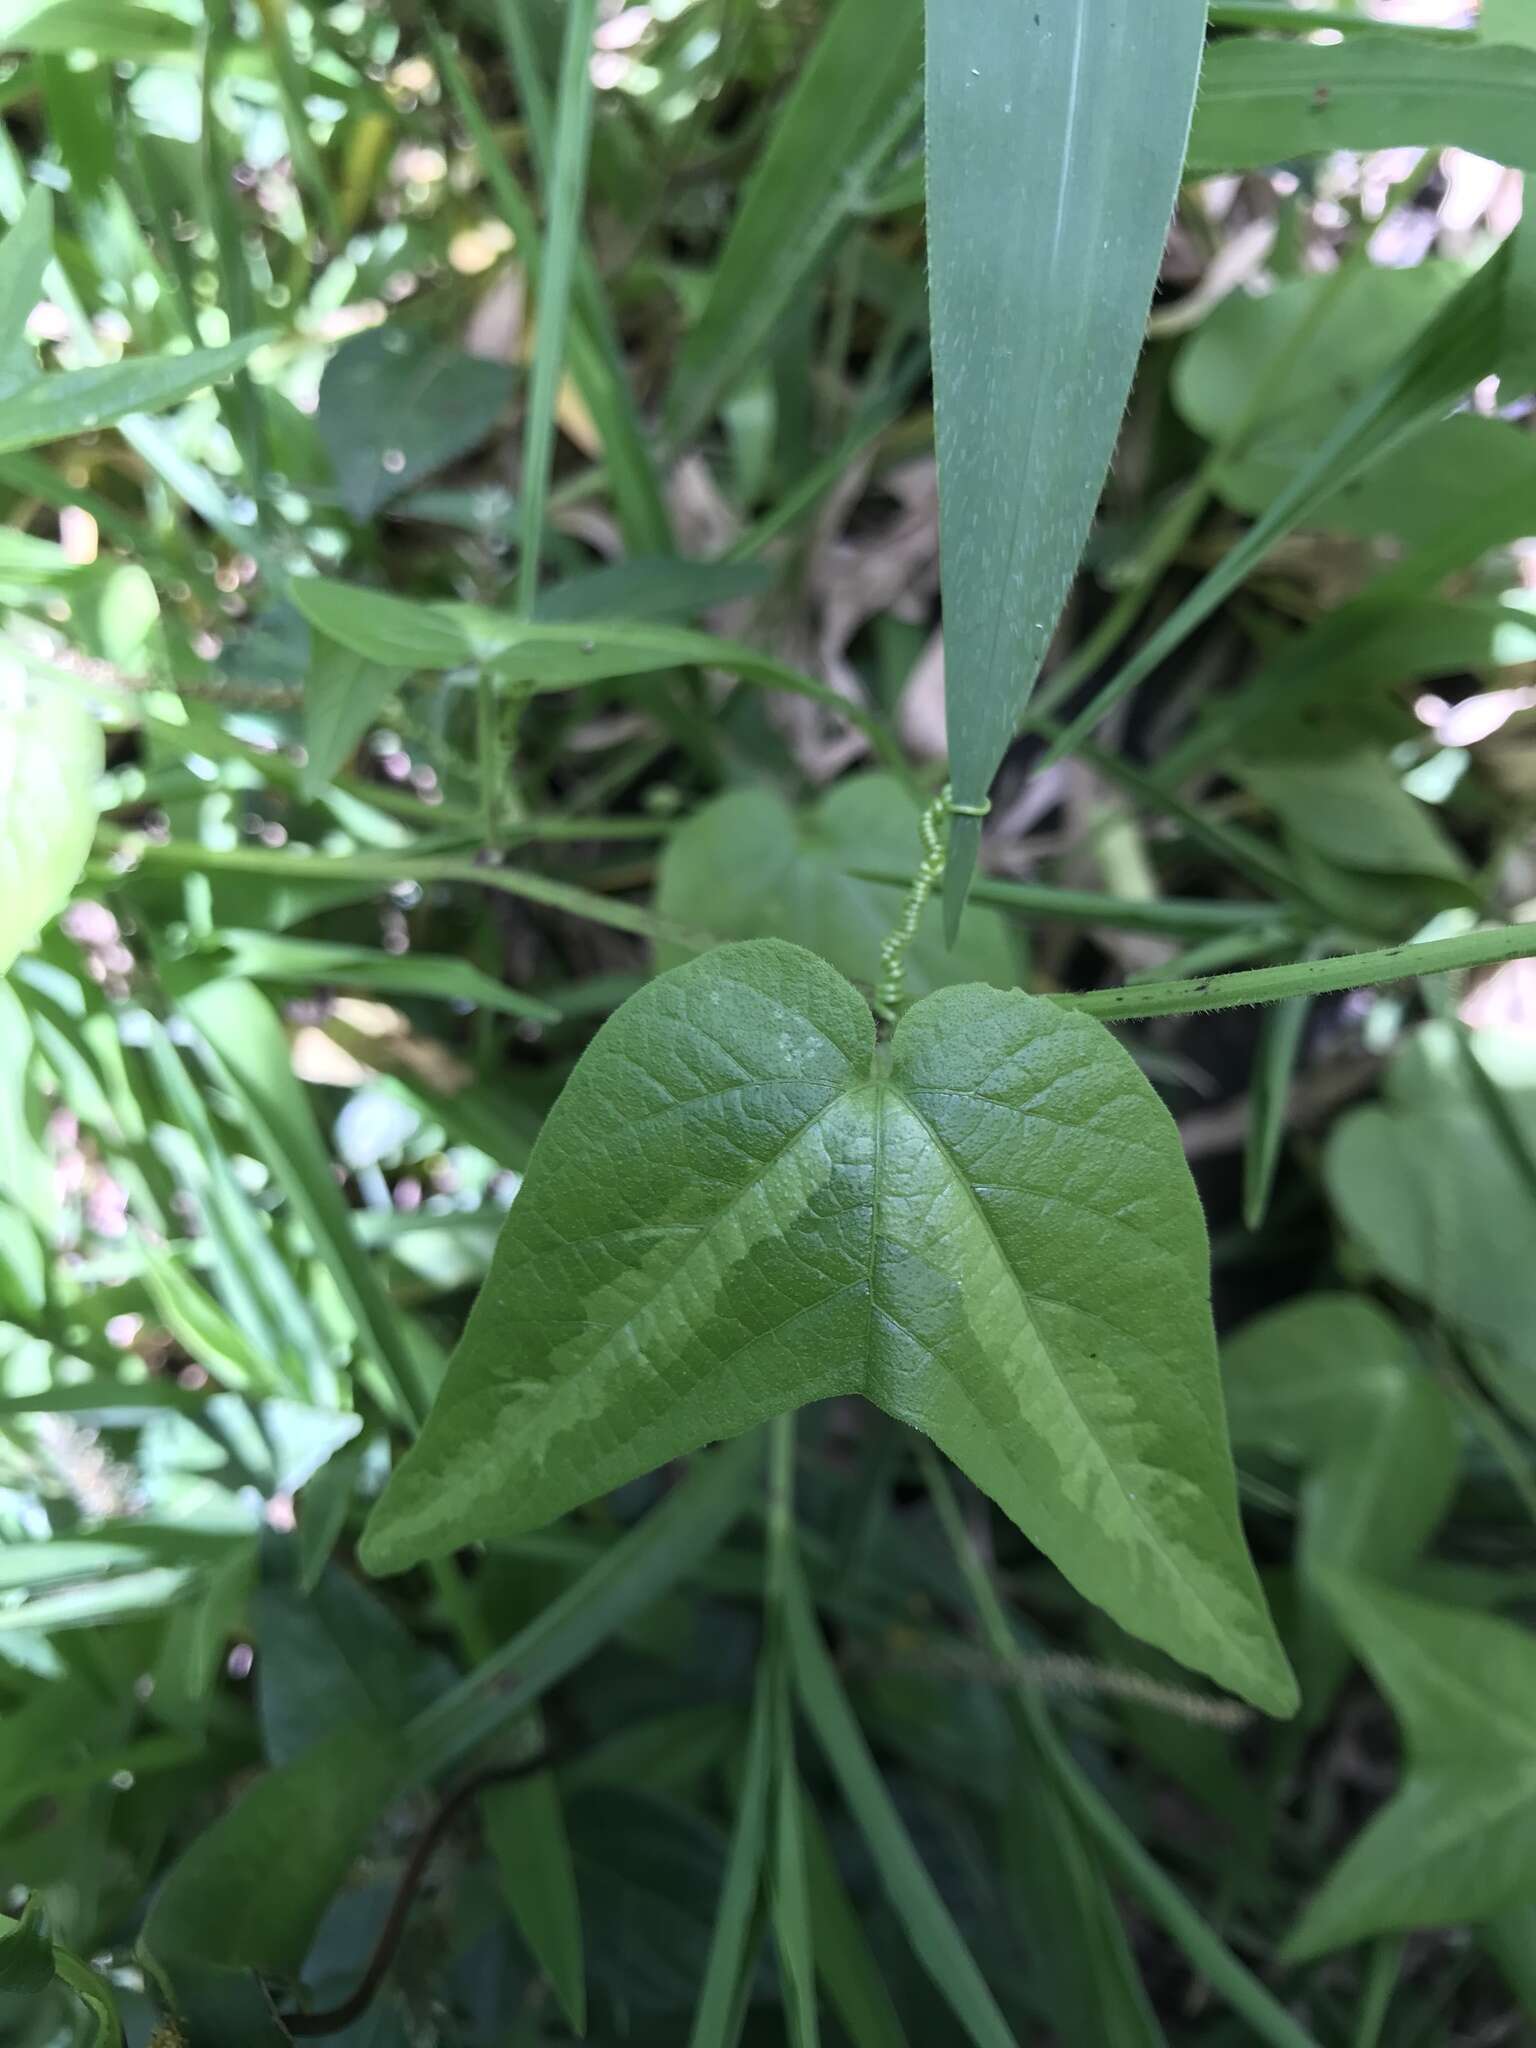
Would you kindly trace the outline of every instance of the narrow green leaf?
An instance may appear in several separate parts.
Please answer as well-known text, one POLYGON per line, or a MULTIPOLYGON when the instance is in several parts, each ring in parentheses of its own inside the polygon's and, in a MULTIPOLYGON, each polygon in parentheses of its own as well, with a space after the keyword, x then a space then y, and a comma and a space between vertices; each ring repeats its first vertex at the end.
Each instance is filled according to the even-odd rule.
POLYGON ((470 1004, 543 1023, 558 1023, 561 1013, 550 1004, 506 986, 466 960, 428 954, 387 955, 371 947, 299 939, 253 931, 226 930, 219 935, 230 952, 234 974, 251 980, 303 986, 327 985, 470 1004))
POLYGON ((1458 48, 1415 38, 1366 37, 1348 37, 1333 45, 1236 37, 1215 43, 1206 60, 1189 146, 1188 171, 1196 175, 1257 167, 1336 150, 1368 151, 1405 145, 1456 146, 1515 167, 1536 170, 1536 51, 1472 42, 1458 48))
POLYGON ((568 688, 694 666, 719 669, 752 683, 806 697, 856 725, 898 771, 905 774, 905 763, 882 721, 823 685, 741 643, 682 627, 598 619, 585 624, 562 620, 527 620, 466 603, 409 601, 372 589, 309 577, 293 579, 289 596, 308 621, 341 644, 373 660, 426 671, 481 667, 513 679, 520 689, 536 691, 568 688))
MULTIPOLYGON (((1184 157, 1204 37, 1204 0, 1030 0, 937 0, 928 7, 926 99, 929 258, 946 638, 947 711, 955 799, 980 806, 1030 696, 1083 548, 1131 384, 1184 157)), ((979 819, 956 820, 946 880, 946 921, 953 936, 980 845, 979 819)))
POLYGON ((103 737, 98 723, 71 689, 31 681, 19 673, 0 683, 0 975, 8 971, 19 953, 36 938, 39 929, 65 905, 90 851, 97 818, 95 787, 104 763, 103 737))
POLYGON ((287 1041, 270 1003, 248 984, 230 979, 205 984, 183 997, 181 1007, 201 1034, 213 1069, 234 1089, 288 1195, 326 1259, 369 1352, 382 1368, 407 1421, 420 1417, 431 1399, 418 1359, 403 1336, 398 1313, 387 1298, 377 1272, 359 1244, 300 1082, 293 1074, 287 1041))
POLYGON ((581 237, 594 96, 591 58, 598 0, 567 0, 547 205, 547 223, 537 296, 537 326, 523 442, 521 551, 518 587, 520 611, 531 614, 538 586, 559 387, 564 368, 572 289, 581 237))
POLYGON ((45 375, 0 399, 0 454, 25 449, 116 423, 129 414, 152 413, 186 398, 243 366, 256 351, 275 338, 272 331, 257 331, 223 347, 125 361, 45 375))
POLYGON ((812 1920, 815 1929, 817 1968, 829 2001, 855 2048, 908 2048, 908 2039, 892 1997, 881 1977, 858 1916, 841 1877, 823 1824, 811 1797, 803 1795, 803 1828, 812 1920))
POLYGON ((688 2048, 735 2048, 734 2013, 752 1956, 751 1938, 764 1871, 768 1831, 771 1754, 770 1726, 774 1718, 766 1669, 760 1669, 748 1736, 744 1767, 736 1796, 736 1815, 706 1965, 690 2030, 688 2048))
MULTIPOLYGON (((25 333, 27 320, 42 294, 43 275, 52 254, 53 216, 51 193, 42 185, 32 187, 22 214, 0 243, 0 397, 8 396, 41 374, 35 352, 25 333)), ((8 535, 9 540, 25 538, 8 535)))
POLYGON ((1536 265, 1536 231, 1519 228, 1417 334, 1404 352, 1376 378, 1253 525, 1093 699, 1052 741, 1047 760, 1073 753, 1116 704, 1154 672, 1237 590, 1279 541, 1379 458, 1446 416, 1473 384, 1497 372, 1523 391, 1536 367, 1530 320, 1536 265))
MULTIPOLYGON (((595 266, 584 247, 577 256, 576 295, 569 336, 570 374, 590 412, 600 437, 621 527, 630 549, 659 554, 672 544, 668 514, 628 381, 627 370, 595 266)), ((427 28, 434 59, 474 146, 490 194, 514 236, 518 254, 538 297, 542 255, 533 205, 516 180, 450 41, 429 18, 427 28)), ((533 119, 537 146, 542 153, 540 120, 533 119)))
POLYGON ((1291 1087, 1311 1005, 1306 997, 1295 997, 1276 1005, 1264 1018, 1252 1070, 1249 1119, 1244 1152, 1243 1221, 1248 1231, 1258 1233, 1267 1214, 1285 1139, 1291 1087))
MULTIPOLYGON (((709 942, 703 936, 679 930, 639 906, 531 870, 481 865, 471 857, 401 851, 328 856, 299 851, 283 852, 242 845, 228 849, 175 840, 162 843, 133 839, 122 842, 131 847, 136 865, 146 870, 259 876, 276 882, 325 886, 358 883, 384 888, 397 883, 456 883, 485 888, 658 941, 700 946, 709 942)), ((104 882, 122 881, 120 871, 102 869, 104 882)))
POLYGON ((847 1803, 866 1840, 878 1876, 918 1959, 977 2048, 1016 2048, 1014 2038, 950 1914, 918 1856, 872 1758, 825 1647, 798 1564, 790 1564, 784 1614, 796 1691, 847 1803))
POLYGON ((830 967, 794 946, 762 940, 723 948, 650 983, 603 1027, 547 1121, 426 1434, 397 1470, 364 1535, 370 1568, 397 1569, 470 1540, 515 1535, 698 1446, 818 1398, 858 1392, 932 1436, 1092 1598, 1125 1625, 1279 1713, 1293 1696, 1242 1542, 1217 1386, 1203 1223, 1172 1121, 1132 1062, 1103 1032, 1042 999, 972 987, 934 994, 905 1014, 886 1064, 866 1005, 830 967))
POLYGON ((1111 1022, 1218 1010, 1383 985, 1420 975, 1456 972, 1536 955, 1536 926, 1507 926, 1446 939, 1409 943, 1378 950, 1202 978, 1133 984, 1122 988, 1049 999, 1067 1008, 1111 1022))
POLYGON ((678 359, 668 407, 675 436, 691 434, 723 395, 762 357, 775 327, 826 258, 894 147, 916 124, 920 110, 923 31, 922 0, 839 0, 799 73, 743 190, 705 302, 678 359))
POLYGON ((1292 0, 1214 0, 1209 12, 1212 26, 1288 32, 1310 37, 1323 29, 1338 31, 1350 36, 1369 36, 1391 40, 1463 43, 1472 40, 1473 30, 1427 23, 1389 21, 1356 11, 1354 7, 1315 7, 1292 0))
POLYGON ((0 47, 20 52, 71 56, 84 49, 109 60, 152 61, 178 55, 189 56, 196 47, 197 29, 187 18, 144 0, 0 0, 0 47))
POLYGON ((777 1646, 769 1654, 772 1692, 772 1851, 768 1869, 773 1932, 790 2048, 819 2048, 820 2032, 816 1982, 816 1940, 812 1923, 802 1807, 803 1798, 795 1754, 794 1725, 787 1666, 777 1646))
POLYGON ((367 1446, 360 1439, 334 1453, 305 1484, 298 1497, 299 1584, 302 1591, 310 1594, 319 1583, 344 1528, 367 1446))
POLYGON ((1325 1587, 1338 1621, 1385 1691, 1403 1728, 1407 1758, 1401 1789, 1356 1838, 1304 1912, 1284 1947, 1289 1960, 1307 1960, 1375 1933, 1487 1920, 1536 1893, 1536 1729, 1530 1710, 1536 1691, 1536 1636, 1510 1622, 1429 1604, 1377 1584, 1332 1573, 1325 1587))
POLYGON ((575 1874, 558 1787, 549 1771, 489 1790, 481 1797, 480 1808, 502 1895, 550 1984, 569 2024, 579 2037, 586 2028, 586 1989, 581 1915, 575 1874))

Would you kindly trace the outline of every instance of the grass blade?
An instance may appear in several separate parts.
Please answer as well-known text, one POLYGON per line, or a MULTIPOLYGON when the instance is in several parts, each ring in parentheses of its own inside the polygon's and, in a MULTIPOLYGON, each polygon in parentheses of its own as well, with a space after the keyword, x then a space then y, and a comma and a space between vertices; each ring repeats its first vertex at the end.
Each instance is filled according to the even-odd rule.
POLYGON ((1238 37, 1215 44, 1207 59, 1190 141, 1188 169, 1192 175, 1256 167, 1339 149, 1366 151, 1402 145, 1457 146, 1514 167, 1536 169, 1536 50, 1477 44, 1451 49, 1429 40, 1362 37, 1329 46, 1238 37))
MULTIPOLYGON (((1145 0, 1131 9, 1114 0, 946 0, 927 15, 927 156, 930 280, 945 612, 950 756, 956 802, 979 807, 1027 703, 1081 554, 1106 471, 1139 352, 1185 150, 1203 43, 1205 7, 1196 0, 1145 0)), ((980 818, 955 820, 946 880, 946 918, 952 939, 980 846, 980 818)))
POLYGON ((1250 1232, 1258 1232, 1267 1214, 1283 1145, 1291 1081, 1296 1067, 1310 1005, 1306 997, 1293 997, 1277 1005, 1264 1019, 1254 1065, 1244 1163, 1243 1220, 1250 1232))
POLYGON ((1483 376, 1499 369, 1522 381, 1531 367, 1528 309, 1532 292, 1530 273, 1536 262, 1536 233, 1518 228, 1361 398, 1267 510, 1084 709, 1050 744, 1042 766, 1073 752, 1119 702, 1149 676, 1242 585, 1274 545, 1370 463, 1444 415, 1483 376))
POLYGON ((205 985, 184 996, 180 1006, 202 1035, 211 1065, 237 1095, 268 1158, 333 1274, 367 1348, 382 1369, 405 1418, 419 1423, 430 1405, 432 1391, 423 1378, 419 1362, 402 1335, 399 1316, 384 1291, 373 1264, 359 1245, 302 1087, 292 1072, 288 1047, 274 1010, 252 986, 232 979, 205 985))
POLYGON ((770 1725, 775 1718, 766 1663, 760 1667, 748 1737, 745 1766, 737 1795, 736 1816, 703 1978, 689 2036, 688 2048, 733 2048, 739 1990, 751 1960, 751 1944, 766 1852, 771 1754, 770 1725))
POLYGON ((522 481, 522 543, 518 587, 520 609, 531 612, 537 591, 559 387, 565 359, 572 287, 580 242, 594 99, 591 59, 597 0, 567 0, 546 234, 540 271, 535 349, 524 430, 522 481))
POLYGON ((422 1712, 410 1726, 409 1738, 416 1777, 434 1777, 453 1766, 535 1703, 630 1620, 650 1607, 712 1549, 750 1503, 753 1472, 761 1457, 761 1441, 748 1434, 696 1460, 689 1475, 674 1492, 456 1688, 422 1712))
POLYGON ((824 1645, 798 1564, 790 1563, 784 1609, 787 1644, 800 1701, 867 1842, 879 1876, 917 1956, 977 2048, 1016 2048, 1014 2037, 949 1912, 917 1854, 873 1760, 824 1645))
POLYGON ((10 453, 117 423, 127 415, 155 411, 179 402, 236 370, 273 337, 272 331, 259 331, 221 347, 92 366, 65 373, 44 375, 0 403, 0 453, 10 453))
POLYGON ((862 191, 919 115, 923 27, 921 0, 841 0, 812 51, 748 180, 704 306, 678 361, 669 405, 673 435, 680 439, 696 428, 731 385, 760 358, 774 327, 827 255, 856 208, 862 191))

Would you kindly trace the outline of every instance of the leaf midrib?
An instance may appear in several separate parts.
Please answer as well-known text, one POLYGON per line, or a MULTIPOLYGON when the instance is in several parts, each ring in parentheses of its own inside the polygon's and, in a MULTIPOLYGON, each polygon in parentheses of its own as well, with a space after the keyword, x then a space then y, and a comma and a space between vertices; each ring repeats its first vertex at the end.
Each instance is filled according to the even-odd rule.
POLYGON ((1147 1520, 1144 1509, 1127 1490, 1113 1460, 1078 1401, 1069 1379, 1058 1366, 1053 1350, 1042 1335, 1035 1318, 1032 1298, 1014 1267, 980 1198, 946 1141, 910 1097, 894 1082, 881 1083, 908 1109, 966 1199, 1018 1299, 1029 1328, 1054 1379, 1132 1522, 1142 1531, 1152 1551, 1162 1557, 1175 1579, 1182 1584, 1215 1629, 1218 1640, 1233 1638, 1232 1626, 1214 1611, 1204 1593, 1180 1567, 1158 1530, 1147 1520))

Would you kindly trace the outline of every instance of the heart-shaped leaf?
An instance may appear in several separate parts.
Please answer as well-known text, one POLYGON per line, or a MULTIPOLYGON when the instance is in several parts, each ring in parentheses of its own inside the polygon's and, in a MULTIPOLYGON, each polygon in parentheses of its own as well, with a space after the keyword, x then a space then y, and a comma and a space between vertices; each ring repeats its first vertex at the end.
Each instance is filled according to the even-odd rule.
POLYGON ((1298 1961, 1380 1932, 1488 1919, 1536 1893, 1536 1639, 1529 1631, 1503 1620, 1433 1605, 1368 1582, 1331 1574, 1327 1590, 1337 1618, 1391 1700, 1404 1732, 1408 1761, 1402 1788, 1353 1843, 1305 1911, 1285 1948, 1298 1961))
POLYGON ((368 1526, 364 1556, 374 1570, 395 1570, 469 1540, 521 1532, 688 1451, 815 1398, 860 1393, 931 1437, 1074 1581, 1124 1625, 1273 1711, 1290 1712, 1295 1691, 1242 1543, 1214 1352, 1203 1222, 1174 1126, 1136 1066, 1099 1025, 1041 999, 968 985, 916 1004, 884 1049, 863 1000, 831 967, 795 946, 763 939, 726 947, 662 976, 625 1004, 596 1037, 543 1131, 484 1289, 421 1440, 403 1462, 368 1526))

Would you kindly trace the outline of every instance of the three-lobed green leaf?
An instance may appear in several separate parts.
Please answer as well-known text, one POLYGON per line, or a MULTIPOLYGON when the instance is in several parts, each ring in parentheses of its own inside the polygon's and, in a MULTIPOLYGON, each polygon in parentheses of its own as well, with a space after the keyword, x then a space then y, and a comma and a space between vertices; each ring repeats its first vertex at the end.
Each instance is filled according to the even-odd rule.
POLYGON ((1297 1565, 1301 1579, 1296 1660, 1312 1709, 1324 1708, 1345 1667, 1344 1647, 1318 1585, 1323 1574, 1344 1569, 1390 1582, 1414 1561, 1450 1502, 1460 1458, 1456 1419, 1449 1398, 1384 1311, 1364 1297, 1318 1291, 1249 1321, 1222 1349, 1224 1378, 1234 1443, 1259 1446, 1303 1468, 1297 1565))
POLYGON ((931 1437, 1091 1597, 1128 1627, 1273 1711, 1290 1711, 1295 1693, 1242 1543, 1214 1354, 1203 1221, 1172 1122, 1129 1057, 1096 1025, 1038 998, 969 985, 916 1004, 885 1049, 857 992, 820 959, 779 941, 726 947, 663 976, 632 998, 598 1034, 544 1128, 482 1294, 423 1436, 399 1468, 364 1537, 368 1565, 391 1571, 469 1540, 524 1531, 675 1457, 815 1398, 860 1393, 931 1437))
POLYGON ((1382 1686, 1403 1726, 1408 1762, 1401 1789, 1352 1844, 1306 1909, 1285 1947, 1294 1960, 1308 1959, 1375 1933, 1488 1919, 1536 1894, 1536 1644, 1531 1632, 1501 1619, 1440 1607, 1369 1582, 1336 1575, 1328 1581, 1329 1598, 1339 1622, 1382 1686))

